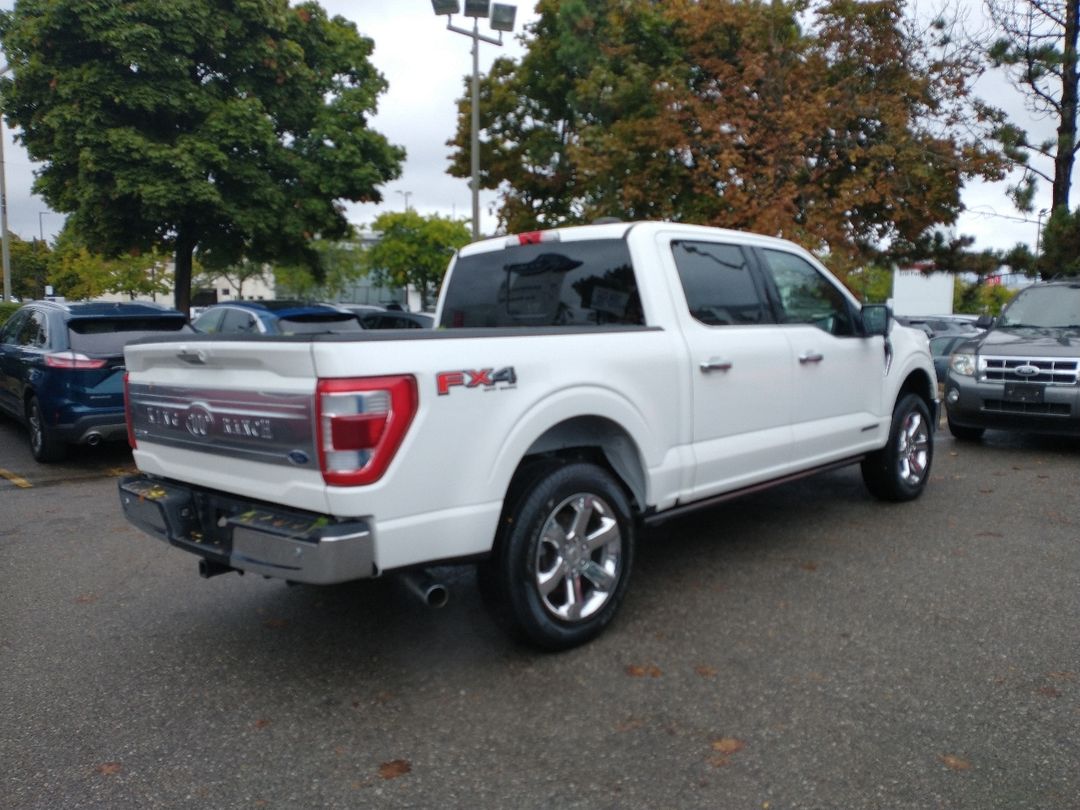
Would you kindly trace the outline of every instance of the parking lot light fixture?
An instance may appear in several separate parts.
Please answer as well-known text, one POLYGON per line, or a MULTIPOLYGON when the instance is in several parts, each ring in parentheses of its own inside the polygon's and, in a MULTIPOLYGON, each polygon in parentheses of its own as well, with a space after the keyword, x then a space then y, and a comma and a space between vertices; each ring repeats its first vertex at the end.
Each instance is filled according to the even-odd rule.
POLYGON ((447 15, 447 30, 473 38, 472 52, 473 66, 471 92, 471 132, 470 155, 472 210, 472 239, 477 242, 480 237, 479 206, 479 45, 481 41, 502 47, 502 32, 513 32, 516 6, 499 3, 492 4, 489 0, 465 0, 464 15, 473 19, 472 30, 455 26, 450 15, 457 13, 460 7, 457 0, 432 0, 433 8, 437 15, 447 15), (478 20, 491 17, 491 28, 499 32, 498 39, 480 34, 478 20))

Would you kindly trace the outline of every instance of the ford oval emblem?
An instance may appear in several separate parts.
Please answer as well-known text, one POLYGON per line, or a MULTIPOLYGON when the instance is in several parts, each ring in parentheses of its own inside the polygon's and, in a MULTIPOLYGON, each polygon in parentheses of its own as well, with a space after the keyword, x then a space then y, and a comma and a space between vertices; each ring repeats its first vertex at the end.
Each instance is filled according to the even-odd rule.
POLYGON ((208 408, 200 404, 193 404, 188 408, 185 420, 184 425, 189 434, 198 438, 207 437, 215 422, 214 418, 208 408))
POLYGON ((307 453, 300 450, 293 450, 288 453, 288 458, 290 462, 296 465, 305 465, 309 463, 310 459, 307 453))
POLYGON ((1028 377, 1037 375, 1040 371, 1038 367, 1029 364, 1025 364, 1016 367, 1014 370, 1015 373, 1022 376, 1028 377))

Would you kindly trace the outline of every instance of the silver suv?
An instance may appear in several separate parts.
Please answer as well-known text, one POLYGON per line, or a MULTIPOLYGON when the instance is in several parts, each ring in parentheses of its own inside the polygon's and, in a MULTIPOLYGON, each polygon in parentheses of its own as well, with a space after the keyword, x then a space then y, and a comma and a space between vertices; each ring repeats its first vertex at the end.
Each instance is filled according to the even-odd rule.
POLYGON ((1080 434, 1080 279, 1074 281, 1037 284, 1021 291, 983 335, 957 345, 950 358, 944 385, 949 429, 957 439, 979 439, 987 428, 1058 434, 1080 434))

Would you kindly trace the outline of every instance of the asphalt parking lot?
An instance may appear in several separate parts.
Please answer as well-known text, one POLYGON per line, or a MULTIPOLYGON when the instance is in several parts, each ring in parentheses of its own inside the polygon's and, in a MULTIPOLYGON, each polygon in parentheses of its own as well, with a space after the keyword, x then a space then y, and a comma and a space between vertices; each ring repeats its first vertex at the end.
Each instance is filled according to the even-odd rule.
POLYGON ((46 469, 32 463, 16 426, 0 419, 0 805, 6 808, 267 807, 769 808, 1080 808, 1080 442, 991 434, 980 444, 959 444, 940 432, 930 488, 914 505, 883 505, 865 495, 856 469, 837 471, 667 524, 645 535, 627 602, 608 633, 584 648, 557 655, 539 654, 508 639, 484 608, 469 570, 447 570, 453 597, 443 610, 426 610, 393 579, 320 589, 232 575, 202 581, 192 558, 129 529, 116 504, 116 477, 131 465, 125 448, 106 448, 46 469))

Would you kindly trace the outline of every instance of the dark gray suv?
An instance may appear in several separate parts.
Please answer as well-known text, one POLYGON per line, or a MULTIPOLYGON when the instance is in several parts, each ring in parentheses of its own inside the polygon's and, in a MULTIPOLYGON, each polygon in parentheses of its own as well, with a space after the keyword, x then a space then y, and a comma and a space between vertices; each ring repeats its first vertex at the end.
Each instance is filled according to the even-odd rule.
POLYGON ((983 335, 953 347, 945 380, 945 397, 949 429, 959 439, 979 439, 987 428, 1056 434, 1080 434, 1080 279, 1073 281, 1036 284, 1021 291, 983 335))

